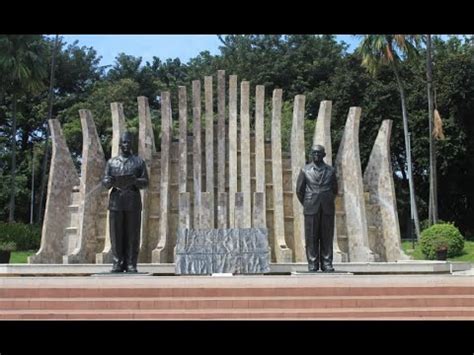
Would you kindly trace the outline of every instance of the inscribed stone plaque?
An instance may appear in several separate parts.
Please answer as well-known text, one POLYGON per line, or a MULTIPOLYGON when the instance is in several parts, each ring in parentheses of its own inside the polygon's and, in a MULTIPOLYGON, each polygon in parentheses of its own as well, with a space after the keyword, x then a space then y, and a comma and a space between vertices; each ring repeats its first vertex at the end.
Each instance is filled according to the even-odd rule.
POLYGON ((247 228, 245 229, 178 229, 176 249, 176 274, 201 274, 222 273, 249 274, 270 272, 269 261, 268 233, 266 228, 247 228))

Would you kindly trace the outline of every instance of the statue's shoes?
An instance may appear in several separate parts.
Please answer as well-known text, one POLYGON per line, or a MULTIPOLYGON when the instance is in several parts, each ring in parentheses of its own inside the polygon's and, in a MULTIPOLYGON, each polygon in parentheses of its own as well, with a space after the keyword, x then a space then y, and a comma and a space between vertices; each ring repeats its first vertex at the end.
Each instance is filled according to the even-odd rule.
POLYGON ((136 273, 138 272, 136 267, 132 266, 128 267, 127 266, 126 272, 129 273, 136 273))

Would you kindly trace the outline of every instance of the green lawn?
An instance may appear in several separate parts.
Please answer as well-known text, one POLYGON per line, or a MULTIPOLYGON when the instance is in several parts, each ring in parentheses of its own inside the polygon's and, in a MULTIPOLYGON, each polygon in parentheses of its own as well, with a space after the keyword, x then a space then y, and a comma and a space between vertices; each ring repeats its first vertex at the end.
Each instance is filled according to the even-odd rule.
MULTIPOLYGON (((465 241, 465 247, 464 245, 463 255, 458 256, 453 258, 448 258, 448 260, 455 261, 461 261, 474 262, 474 241, 465 241)), ((413 257, 414 260, 421 260, 425 259, 419 248, 415 248, 415 250, 413 250, 413 245, 412 241, 403 240, 402 247, 406 254, 413 257)), ((11 252, 10 263, 27 263, 27 257, 35 254, 37 250, 32 250, 28 251, 21 251, 11 252)), ((415 241, 415 247, 417 243, 415 241)))
POLYGON ((27 257, 35 254, 36 252, 36 250, 31 250, 29 251, 16 251, 11 253, 10 260, 10 264, 25 263, 27 263, 27 257))
MULTIPOLYGON (((459 256, 447 259, 450 261, 461 261, 474 262, 474 241, 465 241, 465 246, 464 244, 463 254, 459 256)), ((406 240, 402 242, 402 247, 406 254, 413 257, 414 260, 421 260, 425 259, 420 249, 421 248, 416 248, 417 243, 415 241, 415 250, 413 250, 413 245, 412 241, 406 240)))

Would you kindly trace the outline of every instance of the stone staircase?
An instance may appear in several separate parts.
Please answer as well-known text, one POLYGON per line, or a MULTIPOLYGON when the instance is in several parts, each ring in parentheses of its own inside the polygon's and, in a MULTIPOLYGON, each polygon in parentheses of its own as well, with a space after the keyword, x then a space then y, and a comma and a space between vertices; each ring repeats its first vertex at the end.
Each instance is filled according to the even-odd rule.
POLYGON ((74 282, 54 279, 42 278, 22 278, 21 283, 9 278, 10 282, 3 282, 0 292, 0 319, 152 319, 303 319, 354 320, 423 319, 427 320, 442 319, 474 319, 474 284, 470 277, 437 276, 441 282, 435 281, 433 277, 358 277, 354 276, 346 277, 322 275, 314 277, 302 276, 220 277, 104 277, 74 278, 74 282))

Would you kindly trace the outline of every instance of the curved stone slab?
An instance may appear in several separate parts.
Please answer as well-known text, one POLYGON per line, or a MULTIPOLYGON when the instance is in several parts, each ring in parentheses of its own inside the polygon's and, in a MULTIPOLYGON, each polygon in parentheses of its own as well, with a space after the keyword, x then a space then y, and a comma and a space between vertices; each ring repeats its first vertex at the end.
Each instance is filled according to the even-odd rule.
POLYGON ((292 262, 292 250, 287 246, 285 238, 284 221, 283 179, 282 162, 281 137, 281 119, 282 97, 282 89, 276 89, 273 91, 272 106, 272 121, 271 136, 272 158, 272 170, 273 192, 273 205, 274 211, 273 215, 274 221, 274 228, 273 232, 274 238, 274 249, 276 261, 277 263, 286 262, 292 262))
MULTIPOLYGON (((324 160, 327 164, 332 166, 332 152, 331 127, 332 101, 320 101, 320 105, 313 138, 313 146, 318 144, 325 146, 326 156, 324 160)), ((348 260, 347 254, 341 251, 337 238, 338 234, 336 220, 334 226, 333 253, 333 258, 334 262, 344 262, 348 260)))
POLYGON ((396 198, 390 154, 390 140, 392 124, 392 120, 384 120, 380 128, 375 142, 371 152, 368 164, 365 171, 363 180, 365 189, 370 192, 369 201, 373 215, 371 219, 377 228, 378 232, 375 243, 374 252, 380 255, 383 261, 387 262, 396 261, 401 259, 405 260, 409 257, 401 250, 401 237, 396 202, 396 198))
POLYGON ((102 179, 106 163, 104 154, 92 115, 89 110, 79 110, 83 135, 82 161, 81 170, 80 195, 79 222, 76 248, 72 253, 63 257, 64 264, 75 263, 95 263, 97 249, 98 228, 97 224, 101 221, 97 217, 105 205, 103 195, 102 179))
MULTIPOLYGON (((291 154, 292 176, 292 191, 296 192, 296 183, 298 176, 306 161, 304 134, 304 115, 305 95, 296 95, 294 101, 291 137, 291 154)), ((292 201, 293 207, 293 230, 295 261, 298 262, 302 262, 306 261, 304 226, 304 216, 303 209, 297 197, 296 193, 293 193, 293 197, 292 201)))
MULTIPOLYGON (((116 103, 111 103, 112 131, 111 157, 115 157, 119 154, 120 150, 119 144, 121 135, 125 132, 126 128, 126 123, 124 114, 123 109, 123 104, 115 102, 116 103)), ((110 236, 109 215, 109 211, 105 205, 107 211, 104 248, 102 252, 96 254, 96 263, 112 263, 112 257, 110 236)), ((108 196, 110 196, 110 192, 109 190, 108 196)))
POLYGON ((349 249, 349 261, 356 262, 374 261, 374 255, 369 248, 368 230, 364 194, 359 148, 359 129, 361 110, 359 107, 351 107, 348 116, 336 160, 338 187, 343 196, 343 203, 346 220, 346 224, 349 249))
POLYGON ((41 245, 39 250, 35 255, 28 257, 28 263, 33 264, 49 263, 54 264, 62 263, 63 256, 67 251, 67 240, 64 240, 65 236, 65 229, 68 223, 67 218, 62 218, 67 210, 72 201, 72 195, 73 187, 79 185, 80 181, 64 137, 59 121, 55 118, 48 121, 50 129, 52 142, 52 152, 48 184, 47 196, 44 219, 42 228, 41 245))
MULTIPOLYGON (((143 96, 137 97, 138 106, 139 122, 138 155, 145 161, 149 177, 158 172, 152 170, 153 168, 152 159, 153 155, 156 151, 150 110, 148 98, 143 96)), ((149 241, 153 239, 151 235, 155 232, 150 230, 149 223, 151 196, 148 189, 140 189, 140 192, 142 200, 142 210, 140 236, 140 250, 138 258, 139 262, 150 262, 150 252, 148 247, 149 241)))
POLYGON ((159 234, 159 238, 157 246, 152 252, 152 263, 162 263, 167 262, 167 253, 169 234, 169 206, 170 190, 169 186, 170 172, 170 158, 172 123, 171 111, 170 92, 162 92, 161 96, 162 102, 161 110, 162 124, 161 150, 160 189, 160 213, 159 234))

